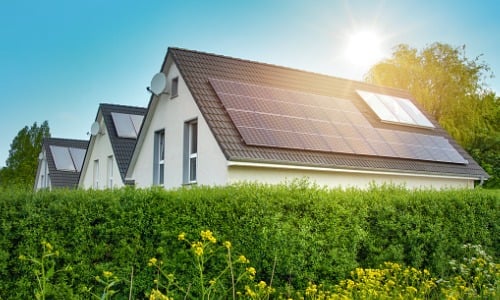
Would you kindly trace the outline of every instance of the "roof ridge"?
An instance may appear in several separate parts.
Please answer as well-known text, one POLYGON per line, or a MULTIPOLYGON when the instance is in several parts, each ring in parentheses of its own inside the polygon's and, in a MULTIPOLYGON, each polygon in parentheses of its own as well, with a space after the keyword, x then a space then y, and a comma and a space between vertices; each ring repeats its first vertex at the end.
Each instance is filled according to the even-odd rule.
POLYGON ((180 51, 200 55, 205 55, 242 62, 266 66, 274 68, 277 68, 288 71, 293 71, 311 75, 318 76, 330 79, 334 79, 348 83, 354 83, 366 85, 375 88, 379 88, 383 89, 396 91, 400 92, 409 93, 409 91, 404 89, 376 84, 362 81, 358 80, 354 80, 326 74, 306 70, 302 69, 284 66, 270 63, 262 62, 254 60, 241 58, 225 55, 215 53, 176 47, 169 47, 168 50, 176 51, 180 51))
POLYGON ((99 107, 105 106, 110 107, 130 108, 141 109, 147 109, 147 107, 138 106, 128 105, 117 104, 109 103, 101 103, 100 102, 99 107))
POLYGON ((88 140, 79 139, 67 138, 51 137, 48 137, 44 138, 44 141, 48 141, 50 140, 54 141, 58 141, 79 142, 87 142, 88 144, 88 140))

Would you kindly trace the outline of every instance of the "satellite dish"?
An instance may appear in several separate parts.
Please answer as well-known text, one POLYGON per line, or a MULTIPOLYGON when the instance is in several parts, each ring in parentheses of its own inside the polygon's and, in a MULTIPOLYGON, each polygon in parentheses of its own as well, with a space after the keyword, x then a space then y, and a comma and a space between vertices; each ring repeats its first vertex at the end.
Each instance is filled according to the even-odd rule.
POLYGON ((166 92, 167 84, 167 79, 165 74, 160 72, 160 73, 155 74, 151 81, 151 85, 150 89, 152 93, 158 96, 163 93, 166 92))
POLYGON ((90 132, 92 136, 96 136, 99 133, 100 129, 100 125, 97 121, 93 123, 92 123, 90 132))
POLYGON ((42 160, 44 157, 43 152, 40 152, 39 156, 38 157, 39 160, 42 160))

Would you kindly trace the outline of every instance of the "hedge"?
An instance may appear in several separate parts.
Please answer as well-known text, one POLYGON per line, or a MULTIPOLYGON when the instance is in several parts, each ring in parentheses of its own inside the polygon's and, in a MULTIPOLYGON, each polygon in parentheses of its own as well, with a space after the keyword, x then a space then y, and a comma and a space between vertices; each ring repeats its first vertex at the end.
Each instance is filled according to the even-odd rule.
MULTIPOLYGON (((51 280, 56 291, 55 298, 88 298, 85 290, 96 285, 95 276, 109 270, 121 278, 133 277, 133 296, 141 300, 153 286, 154 270, 146 265, 151 257, 157 257, 165 262, 164 268, 172 270, 181 281, 188 282, 196 271, 185 250, 189 246, 177 239, 179 232, 185 232, 188 239, 198 239, 201 230, 211 229, 219 241, 230 240, 236 252, 246 255, 258 272, 256 277, 268 281, 272 276, 275 286, 288 286, 295 289, 304 288, 308 282, 338 283, 357 267, 376 267, 387 261, 429 270, 438 276, 447 276, 451 271, 449 261, 463 257, 463 244, 481 245, 497 262, 500 255, 500 190, 454 190, 434 191, 424 190, 410 191, 397 187, 374 187, 367 191, 355 190, 326 189, 311 185, 305 180, 284 185, 241 184, 223 187, 198 187, 173 190, 128 188, 102 191, 64 190, 33 192, 5 189, 0 191, 0 299, 31 299, 37 283, 33 264, 20 260, 18 256, 41 257, 41 242, 47 241, 59 252, 54 269, 59 270, 51 280)), ((128 299, 129 288, 124 282, 118 298, 128 299)))

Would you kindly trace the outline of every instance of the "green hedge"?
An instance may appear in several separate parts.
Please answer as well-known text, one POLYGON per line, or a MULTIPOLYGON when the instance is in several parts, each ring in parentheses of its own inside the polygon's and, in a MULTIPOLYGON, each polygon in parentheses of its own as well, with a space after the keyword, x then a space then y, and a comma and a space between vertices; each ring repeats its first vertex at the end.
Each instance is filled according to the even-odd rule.
MULTIPOLYGON (((219 241, 230 240, 235 251, 245 255, 258 272, 256 277, 269 281, 275 264, 273 281, 275 286, 289 285, 295 288, 304 288, 309 281, 335 283, 344 278, 356 267, 376 267, 386 261, 401 263, 420 269, 426 268, 438 276, 447 276, 450 271, 449 260, 463 258, 463 244, 480 244, 497 262, 500 255, 500 194, 498 190, 409 191, 395 187, 374 188, 368 191, 352 190, 329 190, 311 186, 306 182, 300 181, 287 185, 269 186, 249 184, 220 187, 200 187, 166 191, 162 189, 135 190, 130 188, 111 191, 73 191, 31 192, 11 190, 0 190, 0 299, 32 299, 36 283, 33 264, 17 259, 21 255, 41 257, 41 241, 49 241, 59 253, 56 270, 70 266, 71 270, 58 272, 51 279, 60 298, 89 298, 82 290, 96 285, 95 276, 109 270, 121 278, 130 278, 133 269, 133 294, 140 299, 153 287, 154 271, 146 265, 151 256, 165 261, 165 268, 173 271, 179 279, 188 282, 193 275, 193 265, 185 250, 188 245, 177 240, 178 234, 183 231, 190 240, 198 239, 201 230, 211 229, 219 241)), ((127 299, 129 290, 124 282, 119 296, 127 299)))

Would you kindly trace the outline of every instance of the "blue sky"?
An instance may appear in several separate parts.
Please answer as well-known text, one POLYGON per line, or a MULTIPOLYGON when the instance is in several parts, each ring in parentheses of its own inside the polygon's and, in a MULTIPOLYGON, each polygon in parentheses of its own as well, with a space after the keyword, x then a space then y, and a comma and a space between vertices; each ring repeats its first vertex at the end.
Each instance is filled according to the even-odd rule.
MULTIPOLYGON (((361 80, 368 67, 351 64, 344 56, 348 35, 367 28, 376 31, 382 39, 381 44, 382 53, 389 57, 391 48, 402 42, 419 49, 434 42, 448 43, 454 46, 466 45, 467 57, 472 58, 482 54, 481 59, 489 65, 495 74, 500 74, 500 1, 492 0, 467 1, 463 0, 316 0, 194 1, 136 1, 127 0, 115 1, 95 0, 77 1, 0 0, 0 166, 4 166, 12 140, 24 126, 48 120, 53 137, 88 139, 87 133, 95 117, 99 103, 111 103, 146 107, 150 97, 146 89, 153 75, 159 71, 168 47, 173 46, 264 62, 357 80, 361 80)), ((486 81, 493 90, 500 94, 500 82, 498 77, 486 81)))

